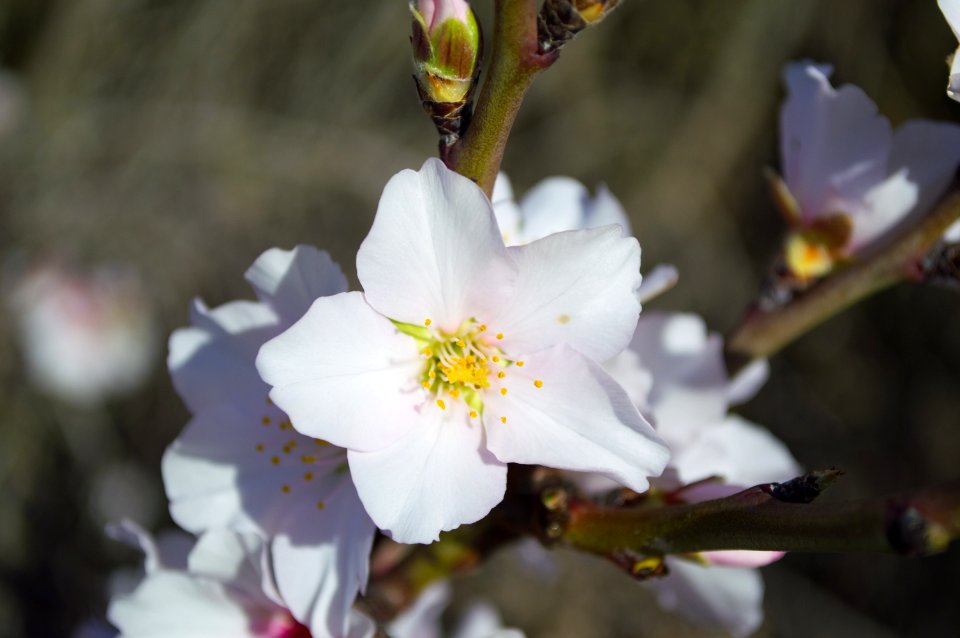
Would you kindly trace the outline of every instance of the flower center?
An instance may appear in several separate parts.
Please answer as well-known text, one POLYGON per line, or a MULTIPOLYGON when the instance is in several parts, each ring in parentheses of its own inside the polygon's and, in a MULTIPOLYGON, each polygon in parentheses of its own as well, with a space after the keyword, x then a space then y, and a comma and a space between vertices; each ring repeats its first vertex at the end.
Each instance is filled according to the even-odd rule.
POLYGON ((505 367, 508 362, 497 347, 487 342, 486 326, 472 319, 465 321, 456 332, 451 334, 429 328, 431 322, 428 318, 425 322, 428 338, 423 340, 424 345, 420 351, 424 361, 421 385, 435 395, 448 394, 455 399, 462 397, 470 405, 477 408, 480 403, 478 392, 490 386, 491 367, 505 367))

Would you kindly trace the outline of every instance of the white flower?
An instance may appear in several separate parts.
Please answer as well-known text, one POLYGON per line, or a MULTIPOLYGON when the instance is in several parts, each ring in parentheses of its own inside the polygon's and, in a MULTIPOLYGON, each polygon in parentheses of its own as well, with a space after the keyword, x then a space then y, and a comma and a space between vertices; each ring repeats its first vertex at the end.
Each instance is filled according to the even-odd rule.
MULTIPOLYGON (((938 4, 951 29, 956 37, 960 40, 960 0, 938 0, 938 4)), ((952 57, 949 79, 947 89, 947 95, 953 99, 960 101, 960 56, 955 52, 952 57)))
MULTIPOLYGON (((439 638, 443 635, 440 618, 451 599, 451 587, 447 581, 441 580, 433 583, 424 589, 412 606, 399 615, 387 627, 387 633, 393 638, 439 638)), ((451 634, 451 638, 524 638, 524 633, 516 629, 503 627, 502 620, 494 607, 482 601, 475 601, 468 608, 451 634)))
POLYGON ((156 325, 140 282, 129 273, 113 268, 101 267, 90 273, 73 272, 58 264, 49 263, 28 274, 13 291, 11 301, 30 377, 43 390, 65 401, 82 406, 93 405, 136 388, 144 381, 150 369, 157 346, 156 325))
POLYGON ((635 488, 646 489, 648 476, 658 474, 666 462, 666 449, 617 384, 595 363, 616 355, 631 338, 638 314, 639 246, 614 227, 556 234, 522 247, 504 247, 489 202, 476 184, 429 159, 420 172, 404 171, 392 178, 385 188, 372 229, 358 252, 357 269, 365 293, 347 293, 317 300, 303 319, 261 349, 257 367, 273 389, 270 397, 291 416, 298 430, 347 448, 351 472, 361 498, 374 521, 400 542, 430 542, 443 531, 480 519, 503 498, 508 461, 601 472, 635 488))
MULTIPOLYGON (((492 199, 494 211, 504 242, 509 246, 523 245, 558 232, 596 228, 611 225, 619 225, 625 235, 631 234, 630 222, 619 200, 602 184, 598 187, 596 196, 591 196, 584 185, 570 177, 550 177, 539 182, 517 203, 514 199, 512 186, 506 174, 499 173, 496 180, 492 199)), ((675 285, 678 277, 676 269, 672 266, 660 265, 644 277, 637 292, 638 300, 643 303, 675 285)))
MULTIPOLYGON (((297 621, 289 610, 275 584, 269 566, 269 557, 263 542, 258 536, 238 534, 223 530, 209 532, 201 536, 186 558, 186 567, 175 567, 167 562, 151 538, 136 527, 128 525, 119 532, 142 548, 146 556, 146 576, 132 592, 114 597, 108 609, 108 617, 125 638, 307 638, 322 635, 297 621)), ((356 638, 373 636, 374 628, 370 620, 354 611, 346 631, 336 635, 356 638)), ((174 557, 174 562, 181 562, 181 557, 174 557)))
POLYGON ((279 590, 296 619, 313 626, 316 637, 320 627, 326 627, 326 635, 340 635, 356 593, 366 584, 370 549, 375 528, 360 503, 346 466, 346 451, 295 432, 287 416, 268 399, 268 387, 258 376, 253 362, 260 345, 299 319, 314 300, 346 290, 346 279, 327 254, 305 245, 290 251, 271 249, 260 256, 246 274, 260 301, 234 301, 210 310, 197 301, 192 308, 192 327, 177 330, 170 339, 169 366, 175 386, 194 416, 163 459, 163 475, 174 521, 193 533, 220 527, 267 535, 279 590))
POLYGON ((829 80, 832 68, 803 62, 789 65, 784 73, 789 94, 781 113, 781 148, 784 183, 777 182, 777 199, 793 228, 786 244, 787 265, 801 278, 822 276, 829 272, 837 261, 868 250, 904 221, 925 213, 948 186, 960 161, 960 125, 922 120, 910 120, 893 131, 887 119, 878 114, 876 106, 858 87, 847 85, 834 89, 829 80))

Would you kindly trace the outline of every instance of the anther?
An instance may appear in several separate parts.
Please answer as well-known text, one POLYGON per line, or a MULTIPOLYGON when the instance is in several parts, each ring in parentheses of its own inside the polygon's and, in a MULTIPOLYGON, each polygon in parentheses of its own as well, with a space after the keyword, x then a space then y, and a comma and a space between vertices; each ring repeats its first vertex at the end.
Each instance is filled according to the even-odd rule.
POLYGON ((502 415, 500 419, 502 424, 506 424, 507 420, 507 417, 502 415))
POLYGON ((478 326, 478 330, 481 332, 483 332, 487 330, 487 326, 482 324, 478 326))
POLYGON ((495 354, 492 358, 492 360, 495 364, 496 363, 500 361, 500 357, 496 355, 495 354))
POLYGON ((269 426, 271 421, 270 417, 269 416, 266 416, 262 417, 261 422, 264 426, 269 426))
POLYGON ((305 464, 311 464, 315 462, 316 461, 316 457, 311 455, 302 455, 301 458, 301 462, 305 464))
POLYGON ((534 386, 539 389, 543 387, 543 381, 538 379, 534 381, 534 386))
POLYGON ((432 321, 430 318, 426 318, 424 322, 424 325, 428 327, 431 325, 432 321))
POLYGON ((257 452, 263 452, 265 449, 265 445, 262 443, 258 443, 255 448, 257 452))
POLYGON ((504 371, 499 371, 497 375, 497 377, 502 379, 503 378, 507 375, 506 374, 504 371))
POLYGON ((282 484, 281 491, 284 493, 289 493, 291 490, 290 486, 285 484, 283 486, 282 484))
POLYGON ((497 333, 496 337, 498 340, 502 340, 504 337, 503 333, 497 333))
POLYGON ((450 396, 451 396, 455 399, 459 398, 460 392, 458 389, 455 388, 450 390, 450 396))
POLYGON ((500 390, 500 394, 504 396, 507 394, 507 389, 506 387, 502 387, 500 390))
POLYGON ((436 403, 440 408, 441 410, 445 410, 445 402, 441 399, 437 399, 436 403))
POLYGON ((325 509, 325 505, 324 501, 318 501, 316 504, 316 506, 318 510, 322 510, 325 509))
POLYGON ((304 475, 304 480, 309 481, 313 480, 314 476, 315 475, 311 472, 306 472, 304 475))
POLYGON ((472 418, 476 418, 478 415, 477 411, 473 410, 472 409, 469 413, 469 416, 472 418))
POLYGON ((271 463, 274 465, 278 465, 280 462, 280 458, 277 456, 273 456, 271 459, 271 463))
POLYGON ((517 366, 519 367, 523 367, 524 365, 524 361, 520 360, 519 359, 516 363, 517 366))

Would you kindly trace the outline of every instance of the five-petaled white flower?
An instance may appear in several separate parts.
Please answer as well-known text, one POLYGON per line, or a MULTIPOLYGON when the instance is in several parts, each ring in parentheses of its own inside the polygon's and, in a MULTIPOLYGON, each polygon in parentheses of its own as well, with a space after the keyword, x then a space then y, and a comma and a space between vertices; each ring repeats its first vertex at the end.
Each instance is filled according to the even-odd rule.
POLYGON ((195 416, 163 457, 163 475, 174 521, 194 533, 223 527, 242 532, 256 532, 270 539, 270 551, 279 589, 296 620, 314 627, 314 636, 341 636, 354 598, 367 581, 369 555, 375 528, 359 500, 347 467, 345 450, 296 432, 286 415, 268 399, 268 386, 259 378, 253 362, 260 345, 298 320, 316 298, 342 292, 348 287, 344 275, 327 254, 305 245, 290 251, 271 249, 260 256, 246 274, 260 301, 234 301, 210 310, 198 301, 192 308, 192 326, 175 331, 170 340, 169 366, 175 386, 195 416))
POLYGON ((613 358, 630 340, 638 317, 639 245, 615 227, 555 234, 521 247, 505 248, 488 199, 474 183, 429 159, 419 172, 403 171, 390 180, 382 195, 374 224, 358 253, 357 269, 364 291, 319 298, 301 320, 262 348, 256 364, 276 404, 287 412, 298 430, 347 448, 351 473, 363 503, 375 522, 400 542, 430 542, 442 532, 479 519, 503 498, 507 462, 538 464, 565 469, 601 472, 637 490, 647 488, 647 477, 661 473, 668 451, 616 382, 595 362, 613 358))
POLYGON ((893 131, 889 121, 878 113, 876 105, 858 88, 849 84, 835 89, 830 83, 831 67, 803 62, 789 65, 784 72, 789 95, 781 111, 781 145, 783 180, 774 179, 776 199, 792 228, 786 243, 786 263, 793 273, 803 279, 829 274, 837 262, 870 249, 902 223, 924 213, 947 188, 960 162, 960 125, 922 120, 910 120, 893 131))

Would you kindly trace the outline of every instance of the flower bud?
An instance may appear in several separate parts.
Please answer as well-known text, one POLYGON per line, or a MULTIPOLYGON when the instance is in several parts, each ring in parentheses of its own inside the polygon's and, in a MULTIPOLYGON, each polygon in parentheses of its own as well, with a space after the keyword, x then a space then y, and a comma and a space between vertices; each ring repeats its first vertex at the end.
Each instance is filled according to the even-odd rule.
POLYGON ((409 4, 414 20, 412 41, 417 69, 416 78, 424 100, 440 103, 453 103, 466 101, 475 84, 481 47, 481 37, 480 30, 472 10, 466 0, 418 0, 409 4))
POLYGON ((541 53, 559 50, 580 31, 598 22, 619 4, 619 0, 546 0, 541 7, 538 17, 538 45, 541 53))

